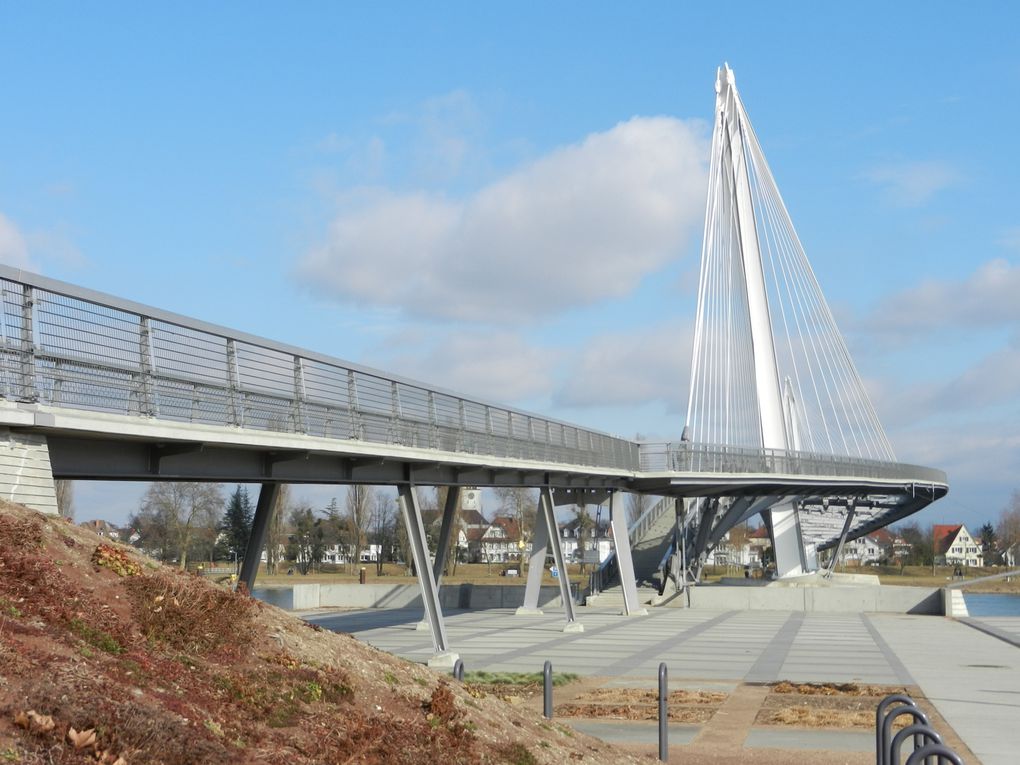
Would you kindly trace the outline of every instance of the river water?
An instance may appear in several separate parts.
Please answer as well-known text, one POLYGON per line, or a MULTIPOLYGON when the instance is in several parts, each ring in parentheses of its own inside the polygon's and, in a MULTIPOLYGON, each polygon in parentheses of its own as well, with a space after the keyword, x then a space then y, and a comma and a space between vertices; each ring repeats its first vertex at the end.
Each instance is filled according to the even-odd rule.
POLYGON ((1020 617, 1020 594, 989 594, 965 593, 964 597, 969 615, 973 617, 988 616, 1015 616, 1020 617))

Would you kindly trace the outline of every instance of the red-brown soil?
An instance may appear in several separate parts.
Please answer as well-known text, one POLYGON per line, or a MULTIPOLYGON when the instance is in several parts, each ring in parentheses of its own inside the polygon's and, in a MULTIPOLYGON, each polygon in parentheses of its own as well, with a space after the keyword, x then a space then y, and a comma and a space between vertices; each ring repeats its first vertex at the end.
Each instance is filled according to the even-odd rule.
POLYGON ((271 606, 145 559, 129 548, 107 542, 86 529, 0 501, 0 761, 30 763, 166 763, 445 763, 635 763, 644 760, 478 691, 471 692, 427 669, 371 648, 346 635, 324 632, 271 606))

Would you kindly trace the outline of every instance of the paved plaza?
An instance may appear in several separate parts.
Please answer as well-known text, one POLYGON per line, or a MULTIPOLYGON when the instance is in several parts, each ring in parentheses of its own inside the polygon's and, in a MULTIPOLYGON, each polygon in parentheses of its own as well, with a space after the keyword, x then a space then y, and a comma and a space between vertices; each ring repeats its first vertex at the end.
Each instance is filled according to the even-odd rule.
MULTIPOLYGON (((605 678, 606 684, 653 687, 659 663, 667 662, 671 688, 717 688, 726 692, 743 683, 798 682, 850 682, 917 686, 984 765, 1013 765, 1020 745, 1020 647, 979 629, 983 620, 970 619, 968 624, 940 617, 894 614, 654 609, 646 616, 624 617, 614 610, 581 608, 578 615, 586 631, 564 634, 562 612, 552 610, 543 615, 519 616, 508 610, 454 611, 445 615, 450 646, 459 654, 468 670, 537 672, 548 658, 556 671, 605 678)), ((429 632, 416 629, 422 613, 414 608, 304 614, 305 618, 329 629, 350 633, 374 646, 413 661, 425 662, 434 654, 429 632)), ((817 735, 830 752, 847 748, 869 751, 872 739, 865 734, 817 735)), ((744 746, 766 746, 768 739, 792 734, 759 728, 751 730, 744 746)), ((1020 618, 995 618, 994 629, 1003 634, 1020 634, 1020 618)), ((679 729, 676 744, 687 736, 679 729)))

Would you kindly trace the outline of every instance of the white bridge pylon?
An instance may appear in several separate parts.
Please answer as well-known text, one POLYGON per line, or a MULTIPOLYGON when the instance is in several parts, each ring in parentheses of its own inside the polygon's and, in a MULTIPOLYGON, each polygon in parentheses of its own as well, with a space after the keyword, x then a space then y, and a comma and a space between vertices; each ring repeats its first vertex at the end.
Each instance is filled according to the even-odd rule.
MULTIPOLYGON (((733 71, 726 64, 717 71, 716 102, 686 434, 694 442, 766 450, 799 451, 890 462, 896 459, 806 256, 736 88, 733 71)), ((779 576, 795 575, 817 567, 810 550, 805 551, 800 530, 798 498, 784 497, 762 514, 772 533, 779 576)))

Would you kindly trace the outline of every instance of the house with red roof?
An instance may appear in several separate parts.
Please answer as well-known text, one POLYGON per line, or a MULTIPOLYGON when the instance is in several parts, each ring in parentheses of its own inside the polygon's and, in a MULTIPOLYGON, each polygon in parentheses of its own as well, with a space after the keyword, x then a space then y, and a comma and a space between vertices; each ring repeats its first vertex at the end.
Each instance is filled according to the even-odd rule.
POLYGON ((933 534, 935 561, 937 565, 955 565, 980 566, 984 565, 982 549, 980 544, 967 530, 964 524, 957 525, 934 525, 933 534))

